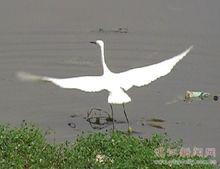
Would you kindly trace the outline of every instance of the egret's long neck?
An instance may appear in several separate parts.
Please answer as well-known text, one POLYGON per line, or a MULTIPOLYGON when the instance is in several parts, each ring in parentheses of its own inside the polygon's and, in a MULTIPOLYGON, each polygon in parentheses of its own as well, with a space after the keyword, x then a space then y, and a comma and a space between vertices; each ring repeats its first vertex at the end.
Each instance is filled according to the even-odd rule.
POLYGON ((111 72, 107 66, 105 62, 104 49, 104 44, 102 45, 100 45, 101 51, 101 55, 103 70, 103 74, 110 73, 111 72))

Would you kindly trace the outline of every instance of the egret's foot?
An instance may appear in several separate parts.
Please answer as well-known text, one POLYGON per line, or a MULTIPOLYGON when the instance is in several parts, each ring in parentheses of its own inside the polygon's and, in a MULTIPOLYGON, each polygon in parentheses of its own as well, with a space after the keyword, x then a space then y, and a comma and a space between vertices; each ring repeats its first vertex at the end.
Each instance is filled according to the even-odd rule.
POLYGON ((129 125, 128 130, 128 132, 129 134, 133 132, 132 126, 131 128, 129 125))

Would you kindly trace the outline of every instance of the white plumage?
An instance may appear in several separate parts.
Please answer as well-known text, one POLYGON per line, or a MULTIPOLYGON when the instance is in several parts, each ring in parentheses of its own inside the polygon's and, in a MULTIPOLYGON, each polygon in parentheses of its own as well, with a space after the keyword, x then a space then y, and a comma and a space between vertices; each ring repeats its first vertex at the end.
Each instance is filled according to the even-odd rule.
POLYGON ((51 82, 56 85, 62 88, 71 89, 78 89, 87 92, 97 92, 102 90, 106 90, 109 92, 108 103, 113 104, 121 104, 131 102, 131 98, 124 92, 134 86, 140 87, 146 85, 159 78, 168 74, 172 69, 193 47, 192 46, 182 53, 172 58, 166 60, 159 63, 139 68, 135 68, 124 72, 118 73, 114 73, 109 70, 105 62, 104 51, 104 43, 102 40, 98 40, 95 42, 91 42, 99 45, 101 49, 101 56, 103 68, 103 76, 87 76, 67 78, 57 78, 41 76, 38 76, 22 72, 19 72, 18 75, 20 79, 32 81, 46 81, 51 82))
POLYGON ((113 111, 112 104, 122 104, 123 106, 125 116, 127 121, 128 127, 128 132, 133 131, 129 125, 129 121, 125 109, 124 103, 127 103, 131 101, 131 98, 124 92, 135 86, 140 87, 146 85, 159 78, 166 75, 171 72, 172 68, 185 56, 189 53, 193 46, 192 46, 182 53, 172 58, 166 60, 159 63, 139 68, 135 68, 124 72, 118 73, 114 73, 109 70, 105 62, 104 51, 104 43, 102 40, 98 40, 95 42, 90 42, 100 46, 101 51, 101 55, 103 70, 103 76, 87 76, 67 78, 57 78, 42 76, 33 75, 28 73, 20 72, 16 75, 22 80, 29 81, 43 81, 50 82, 62 88, 71 89, 78 89, 87 92, 97 92, 103 90, 107 90, 109 93, 108 99, 108 103, 110 103, 112 116, 113 128, 114 132, 114 126, 113 111))
MULTIPOLYGON (((151 65, 138 68, 131 69, 127 71, 119 73, 114 73, 109 70, 105 62, 104 51, 104 43, 102 40, 98 40, 95 42, 90 42, 100 46, 101 51, 101 55, 103 70, 103 74, 100 76, 86 76, 67 78, 57 78, 42 76, 33 75, 25 72, 20 72, 17 74, 20 79, 26 81, 45 81, 50 82, 62 88, 69 89, 78 89, 87 92, 98 92, 102 90, 107 90, 109 93, 108 99, 108 103, 110 103, 112 114, 112 120, 113 118, 113 113, 112 104, 122 104, 124 109, 124 113, 128 124, 128 131, 130 131, 129 123, 127 115, 126 115, 124 103, 127 103, 131 101, 131 98, 124 92, 135 86, 140 87, 148 84, 157 79, 170 73, 174 66, 185 56, 189 53, 193 46, 189 47, 187 50, 176 56, 156 64, 151 65)), ((114 119, 113 121, 113 131, 114 129, 114 119)))

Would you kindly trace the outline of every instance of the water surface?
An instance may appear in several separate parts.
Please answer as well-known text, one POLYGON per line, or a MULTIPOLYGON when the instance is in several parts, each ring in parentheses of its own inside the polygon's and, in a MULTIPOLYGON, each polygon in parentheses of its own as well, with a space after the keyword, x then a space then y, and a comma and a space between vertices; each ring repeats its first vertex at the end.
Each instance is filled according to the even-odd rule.
MULTIPOLYGON (((220 59, 219 55, 220 33, 219 11, 220 1, 216 0, 209 1, 205 0, 152 0, 144 1, 120 0, 116 2, 96 0, 91 1, 87 0, 65 0, 61 1, 55 0, 33 1, 18 0, 14 1, 0 1, 0 116, 0 122, 15 125, 20 124, 22 120, 32 121, 45 129, 52 128, 56 134, 47 137, 51 140, 61 141, 74 139, 81 131, 94 132, 84 118, 91 107, 99 107, 111 111, 107 101, 108 93, 104 91, 99 93, 86 93, 75 90, 64 90, 52 85, 35 83, 21 83, 15 77, 15 71, 25 71, 37 74, 59 77, 67 77, 87 75, 98 75, 102 73, 99 49, 88 42, 93 40, 104 39, 106 46, 106 61, 113 72, 118 72, 155 63, 176 55, 194 44, 194 50, 178 64, 169 75, 154 82, 147 87, 133 88, 128 92, 133 101, 125 106, 132 126, 141 136, 149 136, 154 132, 167 132, 172 138, 183 138, 186 146, 207 147, 216 147, 217 155, 220 150, 219 102, 206 101, 187 104, 181 101, 167 105, 166 103, 184 94, 185 90, 203 90, 214 94, 219 93, 219 86, 220 80, 219 67, 220 59), (147 125, 141 126, 140 119, 146 120, 151 118, 160 118, 165 120, 164 126, 166 130, 156 129, 147 125), (98 32, 99 28, 114 30, 121 27, 128 28, 128 33, 98 32), (67 124, 71 122, 76 123, 76 129, 70 128, 67 124), (74 114, 79 115, 74 118, 69 117, 74 114)), ((120 120, 125 120, 120 106, 115 106, 115 119, 120 120)), ((117 128, 126 130, 126 124, 118 124, 117 128)))

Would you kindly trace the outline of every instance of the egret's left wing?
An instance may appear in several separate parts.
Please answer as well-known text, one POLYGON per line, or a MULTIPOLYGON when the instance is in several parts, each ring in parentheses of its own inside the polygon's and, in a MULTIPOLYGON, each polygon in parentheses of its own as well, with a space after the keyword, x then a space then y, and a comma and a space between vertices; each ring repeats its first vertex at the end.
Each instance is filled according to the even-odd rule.
POLYGON ((190 48, 178 55, 172 58, 166 60, 159 63, 148 66, 143 67, 139 68, 136 68, 120 73, 117 74, 118 78, 118 82, 119 81, 121 86, 124 90, 128 90, 129 89, 133 86, 137 86, 138 87, 146 85, 159 78, 166 75, 171 72, 172 68, 185 56, 188 54, 193 47, 192 45, 190 48))

